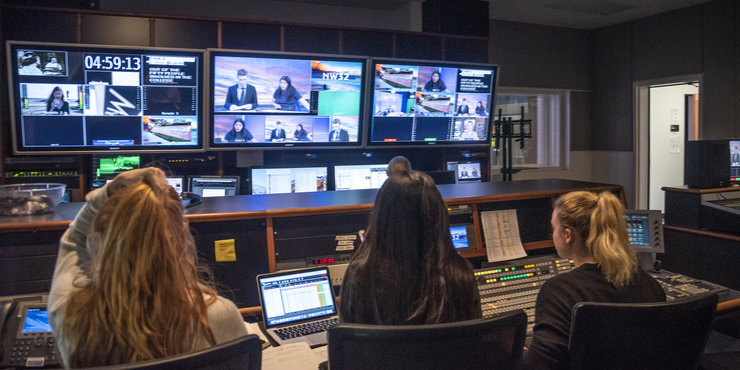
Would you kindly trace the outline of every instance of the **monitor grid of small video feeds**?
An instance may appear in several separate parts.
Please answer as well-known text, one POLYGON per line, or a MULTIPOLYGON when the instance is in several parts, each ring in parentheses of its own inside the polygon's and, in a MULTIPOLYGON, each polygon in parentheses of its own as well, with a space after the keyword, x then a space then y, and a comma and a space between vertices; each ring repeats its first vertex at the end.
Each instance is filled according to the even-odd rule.
POLYGON ((202 122, 200 83, 202 76, 202 52, 147 49, 127 49, 49 44, 11 44, 11 82, 14 92, 16 143, 16 152, 64 152, 123 150, 189 150, 203 148, 199 130, 202 122))
POLYGON ((366 59, 356 59, 326 56, 314 56, 283 54, 278 55, 219 51, 211 51, 211 134, 210 147, 215 148, 231 148, 240 146, 273 147, 306 146, 348 146, 361 144, 361 129, 363 114, 363 96, 366 59))
POLYGON ((290 193, 319 192, 328 190, 327 181, 327 167, 302 167, 298 168, 253 168, 251 172, 252 194, 277 194, 290 193))
POLYGON ((740 183, 740 140, 729 140, 730 150, 730 181, 734 183, 740 183))
POLYGON ((446 64, 425 64, 397 61, 375 61, 373 71, 373 109, 371 121, 369 145, 392 145, 400 143, 465 145, 486 143, 490 137, 490 113, 498 69, 494 66, 470 66, 446 64))

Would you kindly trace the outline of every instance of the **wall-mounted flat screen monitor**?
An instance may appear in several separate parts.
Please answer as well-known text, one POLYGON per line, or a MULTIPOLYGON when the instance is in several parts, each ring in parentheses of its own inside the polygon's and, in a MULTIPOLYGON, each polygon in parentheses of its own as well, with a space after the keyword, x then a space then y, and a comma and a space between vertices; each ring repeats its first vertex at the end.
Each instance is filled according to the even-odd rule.
POLYGON ((458 162, 454 161, 452 162, 447 162, 447 167, 448 171, 455 171, 456 175, 456 179, 457 183, 476 182, 481 182, 482 177, 481 172, 481 166, 480 162, 458 162))
POLYGON ((132 151, 190 151, 203 149, 202 83, 204 56, 202 51, 177 49, 110 47, 83 45, 7 42, 11 104, 11 121, 14 153, 21 154, 132 151))
POLYGON ((255 168, 251 169, 252 194, 269 194, 292 193, 327 191, 327 167, 302 167, 298 168, 255 168))
POLYGON ((277 148, 314 146, 329 147, 340 146, 349 147, 361 145, 363 114, 363 93, 365 89, 366 59, 323 55, 295 54, 272 54, 218 50, 209 50, 211 86, 210 93, 211 137, 209 145, 213 149, 225 149, 237 147, 248 147, 277 148))
POLYGON ((729 140, 730 152, 730 182, 736 184, 740 183, 740 140, 729 140))
POLYGON ((239 176, 204 176, 200 177, 192 176, 189 179, 189 188, 191 193, 197 194, 203 197, 231 196, 239 194, 239 176))
POLYGON ((334 167, 335 190, 346 190, 375 189, 380 188, 388 177, 386 171, 388 164, 374 164, 370 165, 339 165, 334 167))
POLYGON ((372 104, 368 144, 373 145, 423 144, 428 145, 486 145, 490 139, 491 113, 498 71, 497 66, 472 64, 392 60, 373 60, 372 71, 373 75, 372 104))

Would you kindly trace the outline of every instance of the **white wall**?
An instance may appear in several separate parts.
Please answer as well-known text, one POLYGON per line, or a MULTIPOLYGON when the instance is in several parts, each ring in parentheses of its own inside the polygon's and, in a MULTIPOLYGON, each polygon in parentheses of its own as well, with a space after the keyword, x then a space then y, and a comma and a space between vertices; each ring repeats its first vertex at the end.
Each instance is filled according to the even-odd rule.
POLYGON ((650 153, 648 194, 649 200, 649 209, 655 209, 664 210, 664 192, 660 189, 665 186, 679 186, 684 184, 684 149, 685 127, 685 95, 698 93, 698 87, 691 85, 675 85, 675 86, 650 87, 649 117, 650 153), (671 132, 670 125, 678 125, 679 132, 671 132))

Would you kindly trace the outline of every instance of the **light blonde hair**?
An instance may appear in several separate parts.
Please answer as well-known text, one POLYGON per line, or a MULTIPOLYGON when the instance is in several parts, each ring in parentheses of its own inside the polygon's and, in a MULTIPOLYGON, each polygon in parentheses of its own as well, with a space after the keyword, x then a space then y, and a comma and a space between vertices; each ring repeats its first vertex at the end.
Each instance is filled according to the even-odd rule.
POLYGON ((193 351, 201 337, 215 345, 215 340, 207 318, 207 307, 215 301, 217 296, 214 290, 200 282, 196 262, 196 247, 183 212, 183 207, 174 190, 169 186, 166 194, 157 194, 157 187, 143 180, 117 192, 102 206, 93 223, 94 232, 102 232, 102 241, 98 252, 93 261, 93 276, 89 284, 78 288, 70 295, 62 323, 62 338, 71 350, 67 367, 85 367, 142 361, 193 351))
POLYGON ((600 266, 607 280, 618 288, 628 284, 637 268, 637 254, 630 245, 624 217, 624 209, 623 205, 616 196, 609 192, 604 192, 599 194, 583 191, 577 191, 563 195, 556 200, 554 207, 561 225, 573 229, 584 241, 585 253, 596 260, 600 266))

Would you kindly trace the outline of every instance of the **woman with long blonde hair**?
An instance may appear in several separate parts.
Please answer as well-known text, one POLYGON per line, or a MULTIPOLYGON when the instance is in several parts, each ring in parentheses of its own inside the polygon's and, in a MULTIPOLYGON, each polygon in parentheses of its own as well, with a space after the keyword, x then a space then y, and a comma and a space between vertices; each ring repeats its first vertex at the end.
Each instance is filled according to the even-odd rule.
POLYGON ((109 184, 88 194, 86 203, 62 237, 49 300, 49 316, 64 364, 68 367, 87 367, 144 361, 198 350, 245 335, 246 331, 241 316, 233 303, 221 297, 211 288, 200 281, 195 244, 183 213, 183 207, 176 192, 167 184, 165 174, 157 168, 145 168, 120 174, 109 184))
POLYGON ((567 349, 569 337, 571 308, 578 302, 604 302, 629 303, 666 301, 665 294, 659 283, 639 267, 636 253, 630 245, 624 217, 624 207, 617 197, 608 192, 598 194, 584 191, 576 191, 564 195, 555 200, 551 221, 554 244, 559 256, 574 260, 575 267, 572 271, 552 278, 543 284, 537 298, 532 343, 525 357, 525 367, 555 369, 569 367, 567 349))

